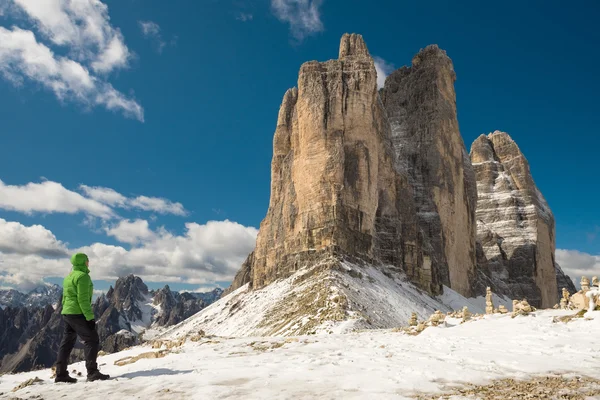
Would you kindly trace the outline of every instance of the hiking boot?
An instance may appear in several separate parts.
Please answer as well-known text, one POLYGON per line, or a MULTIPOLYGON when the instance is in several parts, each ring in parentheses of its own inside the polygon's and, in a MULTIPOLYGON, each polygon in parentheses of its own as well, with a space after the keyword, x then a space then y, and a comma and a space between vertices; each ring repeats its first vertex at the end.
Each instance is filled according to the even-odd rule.
POLYGON ((98 370, 95 371, 87 375, 87 381, 90 382, 100 380, 107 380, 111 377, 110 376, 106 374, 103 374, 98 370))
POLYGON ((55 383, 76 383, 77 381, 77 379, 73 378, 68 375, 63 375, 61 376, 56 376, 55 379, 55 383))

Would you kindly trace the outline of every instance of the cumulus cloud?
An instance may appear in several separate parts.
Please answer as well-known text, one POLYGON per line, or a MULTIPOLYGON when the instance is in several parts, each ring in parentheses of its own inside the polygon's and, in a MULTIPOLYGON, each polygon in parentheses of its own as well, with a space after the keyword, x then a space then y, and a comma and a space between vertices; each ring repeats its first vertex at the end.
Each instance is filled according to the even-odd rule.
POLYGON ((163 198, 151 197, 143 196, 139 196, 131 199, 130 198, 128 203, 131 207, 146 211, 152 211, 156 212, 160 214, 170 214, 182 216, 188 214, 181 203, 175 203, 163 198))
POLYGON ((9 286, 2 286, 5 288, 15 288, 23 293, 27 293, 38 287, 45 285, 42 276, 37 276, 33 277, 27 273, 19 272, 14 272, 16 273, 2 275, 0 273, 0 282, 9 286))
POLYGON ((90 61, 94 71, 109 72, 114 69, 126 67, 131 56, 120 31, 111 26, 107 6, 99 0, 12 0, 36 25, 40 33, 56 45, 68 47, 73 58, 82 61, 90 61))
POLYGON ((16 84, 22 84, 23 78, 27 78, 39 84, 52 91, 60 101, 73 100, 89 106, 101 105, 110 110, 119 111, 126 115, 143 121, 143 110, 138 103, 115 90, 111 84, 102 81, 91 75, 87 69, 79 63, 68 58, 57 56, 46 46, 37 42, 33 32, 14 27, 10 31, 0 26, 0 74, 10 81, 16 84))
POLYGON ((556 260, 566 274, 570 276, 578 288, 582 276, 587 276, 589 279, 593 276, 600 276, 600 255, 593 255, 576 250, 556 249, 556 260))
POLYGON ((93 187, 85 185, 80 185, 80 190, 88 197, 94 200, 112 207, 118 206, 119 207, 124 207, 127 201, 127 197, 115 191, 114 189, 102 187, 93 187))
POLYGON ((129 198, 117 192, 110 188, 100 187, 92 187, 81 184, 80 189, 90 198, 112 207, 117 207, 129 209, 131 208, 146 211, 152 211, 161 214, 170 214, 182 216, 187 215, 187 212, 181 203, 171 201, 167 199, 156 197, 140 196, 129 198))
POLYGON ((39 213, 65 213, 70 214, 83 213, 90 217, 95 217, 105 220, 119 217, 114 208, 133 209, 155 212, 161 214, 170 214, 182 216, 187 215, 187 212, 181 203, 171 201, 163 198, 143 196, 129 198, 109 188, 81 185, 80 189, 83 194, 65 188, 62 184, 51 181, 46 181, 39 183, 30 183, 23 185, 7 185, 0 179, 0 209, 20 212, 28 214, 39 213))
POLYGON ((104 204, 91 198, 87 198, 76 192, 71 191, 67 189, 59 183, 48 181, 37 183, 29 183, 25 185, 18 186, 14 185, 6 185, 0 179, 0 209, 21 212, 28 214, 37 213, 62 213, 73 214, 81 212, 94 216, 102 218, 112 218, 116 216, 115 212, 111 208, 104 204))
POLYGON ((280 21, 289 24, 291 33, 296 40, 301 40, 310 35, 323 31, 324 28, 321 20, 320 11, 322 0, 271 0, 271 7, 274 14, 280 21))
POLYGON ((0 252, 8 254, 32 254, 47 257, 65 257, 68 253, 66 244, 58 240, 52 232, 40 225, 25 226, 17 222, 10 222, 0 218, 0 252))
POLYGON ((135 244, 154 239, 156 236, 154 232, 150 229, 148 221, 139 219, 134 221, 124 220, 120 221, 117 225, 105 228, 107 235, 115 237, 119 241, 123 243, 135 244))
POLYGON ((379 57, 375 56, 374 61, 377 74, 377 85, 379 89, 384 87, 386 77, 395 70, 395 67, 390 63, 379 57))
POLYGON ((4 0, 5 7, 10 6, 11 14, 21 23, 23 18, 35 28, 41 38, 45 39, 58 49, 58 53, 39 40, 34 31, 15 26, 9 29, 0 26, 0 75, 15 85, 20 86, 27 80, 40 85, 49 90, 61 101, 73 101, 88 107, 101 106, 112 111, 116 111, 140 121, 144 120, 143 108, 133 99, 116 90, 106 79, 105 75, 116 69, 127 67, 131 54, 124 42, 121 32, 111 26, 106 5, 99 0, 4 0))
MULTIPOLYGON (((177 282, 201 285, 231 280, 249 253, 253 250, 258 230, 252 227, 246 227, 237 223, 226 220, 224 221, 210 221, 205 224, 187 223, 185 233, 181 235, 173 235, 161 229, 128 249, 123 247, 97 243, 76 249, 70 249, 68 254, 79 251, 85 252, 90 258, 90 268, 94 279, 113 281, 119 277, 132 273, 149 282, 177 282)), ((61 277, 67 274, 70 269, 68 257, 56 259, 37 254, 22 255, 13 253, 0 254, 3 260, 2 269, 4 275, 0 277, 0 283, 12 285, 24 290, 48 277, 61 277)), ((140 232, 144 232, 145 224, 138 222, 140 232)), ((133 229, 134 222, 120 226, 133 229)), ((122 229, 121 234, 126 230, 122 229)))

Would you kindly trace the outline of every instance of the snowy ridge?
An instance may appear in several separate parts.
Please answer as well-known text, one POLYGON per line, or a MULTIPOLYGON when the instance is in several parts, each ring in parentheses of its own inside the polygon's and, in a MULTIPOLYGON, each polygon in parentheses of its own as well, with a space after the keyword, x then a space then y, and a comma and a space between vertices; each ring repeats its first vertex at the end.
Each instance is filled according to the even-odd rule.
POLYGON ((52 284, 46 284, 38 287, 27 293, 20 292, 14 289, 0 290, 0 308, 4 309, 8 307, 16 308, 23 307, 31 308, 36 307, 44 307, 50 304, 55 310, 61 300, 62 290, 60 286, 52 284))
MULTIPOLYGON (((233 337, 256 336, 286 336, 304 334, 339 334, 365 329, 390 328, 406 325, 413 311, 422 319, 426 319, 436 310, 447 312, 467 306, 474 312, 483 312, 486 303, 480 299, 467 299, 448 288, 444 288, 444 295, 434 299, 410 283, 400 271, 385 267, 361 266, 347 262, 331 261, 338 264, 333 268, 324 268, 323 264, 300 270, 291 277, 277 281, 261 289, 252 291, 245 285, 185 321, 166 330, 156 338, 174 340, 203 330, 206 334, 233 337)), ((496 296, 497 302, 503 300, 496 296)))
POLYGON ((160 305, 153 305, 153 297, 148 294, 146 295, 142 295, 144 299, 136 301, 136 306, 141 312, 141 318, 126 321, 130 324, 132 332, 139 334, 148 328, 151 327, 154 321, 154 316, 159 315, 160 309, 160 305))

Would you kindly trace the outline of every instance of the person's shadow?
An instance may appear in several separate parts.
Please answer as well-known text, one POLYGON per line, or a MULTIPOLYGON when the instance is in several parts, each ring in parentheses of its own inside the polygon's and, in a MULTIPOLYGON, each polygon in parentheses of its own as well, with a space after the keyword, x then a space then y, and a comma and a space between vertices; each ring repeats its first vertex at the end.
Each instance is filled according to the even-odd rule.
POLYGON ((163 368, 158 368, 160 369, 146 370, 127 373, 120 375, 114 377, 117 378, 123 378, 130 379, 138 377, 162 376, 167 375, 173 375, 186 374, 194 372, 194 370, 175 370, 163 368))

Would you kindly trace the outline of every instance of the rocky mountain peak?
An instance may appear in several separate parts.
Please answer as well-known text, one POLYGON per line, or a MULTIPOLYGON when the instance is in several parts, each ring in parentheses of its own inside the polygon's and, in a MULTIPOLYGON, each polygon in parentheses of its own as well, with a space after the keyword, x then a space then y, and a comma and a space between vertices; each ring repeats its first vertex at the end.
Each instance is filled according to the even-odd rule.
POLYGON ((170 308, 174 306, 177 302, 173 293, 170 289, 169 285, 165 285, 165 287, 154 292, 153 295, 153 305, 161 305, 164 307, 166 306, 170 308))
POLYGON ((495 131, 487 135, 480 135, 472 145, 470 156, 477 180, 478 197, 477 208, 477 238, 485 255, 484 265, 478 266, 488 273, 495 282, 499 292, 513 298, 527 298, 530 303, 537 307, 551 307, 558 302, 558 282, 573 289, 554 259, 555 245, 555 224, 553 215, 546 201, 534 182, 528 162, 516 143, 507 132, 495 131))
POLYGON ((493 145, 488 136, 489 135, 481 134, 473 143, 471 146, 470 156, 473 163, 491 162, 497 161, 497 157, 494 153, 493 145))
POLYGON ((118 278, 115 284, 114 289, 111 294, 115 303, 142 301, 145 300, 148 295, 148 288, 141 278, 132 274, 118 278))
MULTIPOLYGON (((391 129, 391 139, 394 151, 394 165, 397 170, 407 175, 409 184, 414 192, 414 217, 417 226, 412 229, 415 233, 410 240, 415 245, 412 253, 421 254, 429 272, 416 281, 429 280, 432 287, 430 292, 439 293, 443 284, 466 296, 472 295, 471 279, 475 276, 476 255, 475 234, 475 211, 477 196, 475 177, 458 125, 454 82, 456 78, 451 59, 435 44, 421 50, 414 58, 412 66, 399 69, 388 76, 381 94, 391 129)), ((408 266, 408 273, 414 279, 413 266, 408 266)))
POLYGON ((453 65, 451 60, 448 56, 445 50, 443 50, 435 44, 427 46, 419 51, 412 59, 412 67, 418 68, 430 65, 438 66, 439 67, 443 66, 447 66, 453 69, 453 65))
POLYGON ((400 212, 401 204, 412 197, 407 192, 407 181, 394 170, 389 127, 377 90, 377 73, 362 36, 346 34, 341 39, 339 59, 320 63, 315 61, 303 64, 298 75, 298 89, 287 90, 280 108, 273 144, 271 194, 270 205, 258 235, 256 249, 248 258, 235 278, 230 291, 248 282, 255 288, 261 288, 280 278, 288 277, 300 268, 327 260, 328 269, 338 264, 341 258, 348 257, 359 258, 374 263, 389 262, 397 266, 401 264, 403 247, 399 234, 402 230, 400 212))
POLYGON ((370 55, 365 42, 361 34, 349 34, 347 33, 342 36, 340 44, 339 55, 340 60, 350 57, 370 57, 370 55))

